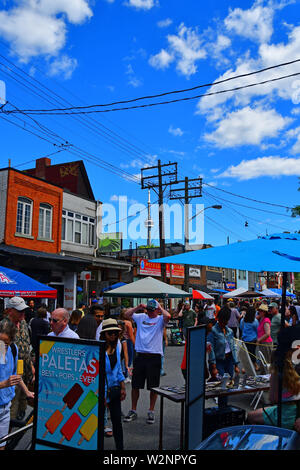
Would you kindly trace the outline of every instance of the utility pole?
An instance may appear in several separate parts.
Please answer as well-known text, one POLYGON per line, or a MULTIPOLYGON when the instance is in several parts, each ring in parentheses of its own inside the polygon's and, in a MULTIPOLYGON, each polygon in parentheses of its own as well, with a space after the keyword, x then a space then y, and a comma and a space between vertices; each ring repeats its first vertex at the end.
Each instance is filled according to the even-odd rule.
MULTIPOLYGON (((153 189, 158 196, 159 210, 159 227, 160 249, 160 256, 161 258, 165 257, 165 239, 164 224, 163 201, 164 190, 166 186, 177 183, 177 162, 173 163, 169 162, 168 164, 161 164, 161 160, 158 160, 158 165, 141 169, 141 181, 142 189, 153 189), (147 172, 151 171, 152 172, 157 169, 157 173, 150 175, 149 176, 147 172), (164 171, 164 170, 168 168, 168 171, 164 171)), ((161 274, 163 282, 166 282, 166 267, 164 263, 161 266, 161 274)))
MULTIPOLYGON (((185 228, 184 243, 184 252, 188 251, 189 245, 189 203, 192 198, 198 197, 202 197, 202 178, 189 179, 187 176, 184 180, 177 181, 178 184, 185 183, 183 188, 170 189, 170 200, 184 200, 184 224, 185 228), (183 191, 184 191, 184 196, 181 192, 183 191)), ((189 265, 184 264, 184 291, 188 292, 189 276, 189 265)))

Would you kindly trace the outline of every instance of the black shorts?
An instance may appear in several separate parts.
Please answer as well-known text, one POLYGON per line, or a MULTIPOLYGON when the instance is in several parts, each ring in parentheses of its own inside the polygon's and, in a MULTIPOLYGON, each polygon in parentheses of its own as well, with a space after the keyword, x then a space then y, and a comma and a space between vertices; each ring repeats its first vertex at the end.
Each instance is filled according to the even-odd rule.
POLYGON ((155 354, 137 353, 133 363, 133 367, 132 386, 133 389, 144 389, 146 379, 147 381, 147 389, 149 390, 152 388, 159 387, 160 382, 161 360, 161 354, 155 354))

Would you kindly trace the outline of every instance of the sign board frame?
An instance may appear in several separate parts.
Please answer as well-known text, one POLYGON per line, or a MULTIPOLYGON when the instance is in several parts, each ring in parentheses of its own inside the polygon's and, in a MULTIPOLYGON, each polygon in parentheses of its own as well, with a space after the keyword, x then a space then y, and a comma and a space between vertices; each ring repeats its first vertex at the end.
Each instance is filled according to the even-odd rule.
POLYGON ((39 351, 36 355, 36 373, 34 406, 35 412, 34 417, 32 439, 32 449, 59 450, 104 450, 105 372, 105 341, 64 338, 51 336, 38 336, 39 351), (91 415, 97 416, 97 433, 89 440, 78 441, 82 436, 80 432, 81 427, 87 422, 91 415), (61 442, 63 436, 60 432, 64 424, 76 413, 78 428, 70 440, 65 439, 61 442), (64 398, 74 386, 81 389, 78 400, 72 405, 64 402, 64 398), (98 395, 98 400, 94 400, 95 406, 89 411, 80 406, 88 394, 93 395, 98 395), (60 422, 52 434, 45 424, 54 413, 58 415, 60 422))
POLYGON ((203 438, 203 421, 205 405, 205 373, 206 351, 206 325, 199 325, 199 326, 187 328, 186 362, 187 368, 185 407, 185 450, 193 450, 199 445, 203 438))

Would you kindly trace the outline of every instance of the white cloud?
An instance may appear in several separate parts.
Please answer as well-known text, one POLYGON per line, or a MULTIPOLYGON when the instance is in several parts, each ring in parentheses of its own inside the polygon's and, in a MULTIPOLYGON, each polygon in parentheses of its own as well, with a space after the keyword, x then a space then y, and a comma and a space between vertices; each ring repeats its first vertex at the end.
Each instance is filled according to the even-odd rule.
POLYGON ((157 0, 129 0, 123 4, 125 4, 127 6, 135 8, 139 10, 141 9, 144 10, 149 10, 158 5, 159 4, 157 0))
POLYGON ((225 118, 219 122, 216 130, 210 134, 205 134, 205 139, 220 148, 225 148, 236 147, 246 145, 260 145, 264 139, 277 137, 280 131, 291 122, 291 118, 284 118, 274 110, 265 110, 259 107, 255 109, 248 106, 239 110, 227 114, 225 118))
POLYGON ((146 164, 144 160, 139 159, 135 159, 130 161, 126 163, 121 163, 120 166, 122 168, 145 168, 150 166, 154 166, 157 160, 158 156, 156 155, 146 155, 145 158, 147 160, 146 164))
POLYGON ((92 17, 92 13, 87 0, 19 0, 15 7, 8 9, 4 9, 0 10, 0 36, 10 43, 11 51, 18 56, 21 61, 27 62, 33 57, 41 55, 56 56, 66 44, 67 22, 74 24, 81 24, 92 17))
POLYGON ((181 136, 185 133, 178 127, 179 128, 174 128, 171 124, 168 130, 169 133, 175 136, 181 136))
POLYGON ((164 20, 162 20, 157 22, 157 26, 160 28, 165 28, 169 26, 173 23, 173 20, 169 18, 168 18, 164 20))
POLYGON ((54 60, 50 65, 48 74, 51 76, 62 75, 65 79, 69 79, 78 65, 78 63, 76 59, 68 57, 67 55, 63 55, 63 56, 54 60))
POLYGON ((221 177, 226 177, 235 178, 239 180, 248 180, 266 176, 272 177, 289 176, 300 176, 300 159, 274 156, 270 156, 268 157, 262 157, 251 160, 244 160, 236 166, 231 166, 223 173, 218 176, 221 177))
POLYGON ((224 23, 228 31, 232 31, 240 36, 261 43, 269 42, 273 32, 273 27, 274 9, 270 6, 263 6, 263 2, 259 0, 255 2, 251 8, 243 11, 240 7, 230 11, 230 12, 224 21, 224 23))
POLYGON ((158 54, 151 56, 149 60, 149 64, 153 67, 157 69, 164 69, 168 68, 170 64, 174 61, 174 56, 169 53, 164 49, 162 49, 158 54))
POLYGON ((163 49, 157 54, 151 57, 149 61, 150 65, 157 68, 167 68, 172 61, 176 61, 176 68, 178 72, 188 78, 197 72, 197 61, 206 58, 207 53, 202 43, 202 40, 196 29, 186 27, 182 22, 178 29, 178 35, 167 35, 168 45, 168 49, 163 49))
POLYGON ((127 66, 126 73, 128 76, 129 77, 128 84, 136 88, 142 85, 142 82, 136 75, 131 64, 128 64, 127 66))

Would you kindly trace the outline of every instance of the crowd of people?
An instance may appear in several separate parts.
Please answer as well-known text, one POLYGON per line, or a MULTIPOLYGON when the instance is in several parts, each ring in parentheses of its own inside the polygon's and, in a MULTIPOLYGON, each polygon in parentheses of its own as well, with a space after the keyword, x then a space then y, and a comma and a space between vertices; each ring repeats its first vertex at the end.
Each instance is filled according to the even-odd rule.
MULTIPOLYGON (((90 306, 81 305, 71 313, 59 307, 50 313, 44 304, 36 308, 33 300, 26 304, 23 298, 13 297, 7 301, 0 323, 0 340, 4 345, 4 350, 0 348, 0 438, 7 435, 15 420, 23 421, 28 402, 34 398, 35 363, 38 347, 37 336, 42 335, 65 338, 104 340, 106 353, 105 412, 105 437, 114 437, 116 449, 124 449, 122 422, 127 423, 138 418, 137 408, 141 390, 146 386, 149 393, 149 406, 146 422, 150 425, 155 422, 155 406, 158 395, 151 389, 159 387, 161 375, 165 375, 163 360, 168 339, 166 328, 170 320, 177 322, 185 345, 181 368, 182 374, 186 379, 186 350, 187 328, 202 324, 206 324, 207 342, 207 360, 206 380, 219 380, 226 372, 230 377, 243 372, 237 355, 236 340, 241 338, 246 346, 254 366, 259 373, 258 349, 271 365, 270 397, 275 406, 248 412, 248 423, 271 424, 276 425, 278 393, 276 387, 279 362, 283 368, 282 422, 285 427, 300 429, 297 402, 300 398, 300 383, 299 370, 293 365, 291 358, 295 350, 294 340, 300 340, 300 307, 296 301, 287 305, 285 312, 285 329, 281 332, 281 321, 280 304, 275 301, 238 301, 230 299, 221 305, 213 301, 195 301, 192 309, 190 301, 180 302, 176 310, 167 311, 163 304, 154 299, 133 308, 122 308, 117 316, 110 316, 107 308, 96 299, 90 302, 90 306), (126 397, 125 383, 131 383, 131 408, 125 416, 122 412, 121 403, 126 397), (22 359, 24 364, 23 375, 17 374, 17 359, 22 359), (108 410, 112 426, 108 427, 108 410)), ((219 406, 226 406, 227 399, 219 399, 219 406)), ((5 443, 1 443, 0 450, 5 449, 5 443)))

